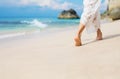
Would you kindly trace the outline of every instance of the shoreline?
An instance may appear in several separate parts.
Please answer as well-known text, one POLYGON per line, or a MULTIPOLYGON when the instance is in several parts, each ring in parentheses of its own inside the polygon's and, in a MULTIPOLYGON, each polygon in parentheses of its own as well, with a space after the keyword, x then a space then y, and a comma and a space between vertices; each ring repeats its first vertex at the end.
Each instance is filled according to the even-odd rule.
MULTIPOLYGON (((47 31, 45 32, 53 30, 51 31, 55 32, 53 31, 58 31, 62 29, 65 30, 63 29, 75 28, 76 27, 77 29, 77 23, 76 25, 68 27, 69 26, 65 27, 61 26, 57 27, 52 27, 51 29, 51 26, 46 28, 40 29, 41 28, 37 29, 34 29, 36 28, 32 29, 20 30, 21 29, 15 30, 16 29, 10 30, 4 30, 2 31, 1 29, 0 35, 0 39, 4 39, 7 38, 5 39, 12 37, 10 38, 14 37, 12 38, 16 37, 14 38, 21 36, 25 36, 29 34, 33 34, 37 33, 35 34, 42 32, 43 32, 47 31)), ((114 22, 112 21, 111 20, 106 18, 107 19, 102 19, 101 22, 101 24, 106 24, 107 23, 114 22)), ((79 25, 79 24, 78 23, 78 25, 79 25)))
MULTIPOLYGON (((26 31, 16 32, 18 31, 14 32, 10 32, 9 34, 9 32, 6 34, 0 35, 0 43, 3 44, 7 42, 13 42, 13 44, 16 39, 20 41, 20 40, 29 39, 35 39, 35 38, 39 39, 43 37, 48 37, 48 39, 50 35, 57 35, 55 34, 67 31, 71 31, 75 32, 76 31, 78 27, 76 26, 71 26, 69 27, 64 27, 60 28, 56 27, 57 28, 51 28, 40 30, 36 31, 38 30, 34 31, 28 31, 24 32, 26 31)), ((104 25, 108 24, 112 24, 112 23, 120 21, 120 20, 113 21, 107 20, 109 19, 105 19, 100 21, 102 22, 101 25, 101 29, 104 25)), ((85 30, 83 36, 85 35, 86 36, 93 35, 90 37, 93 38, 95 37, 92 37, 94 35, 95 36, 95 33, 88 34, 86 31, 86 28, 85 30)), ((86 39, 83 38, 83 42, 85 40, 86 43, 86 39)), ((75 34, 74 32, 73 34, 75 34)))
MULTIPOLYGON (((16 31, 14 35, 14 32, 11 36, 11 34, 7 36, 4 36, 3 34, 3 38, 0 38, 0 42, 2 45, 1 44, 1 48, 3 44, 4 45, 5 42, 6 44, 9 43, 14 43, 14 41, 18 42, 30 39, 33 39, 35 42, 35 39, 39 39, 43 38, 41 39, 50 38, 56 36, 58 34, 62 35, 60 34, 63 33, 70 32, 74 33, 70 35, 74 36, 72 38, 73 40, 75 33, 77 29, 77 26, 71 27, 73 26, 69 27, 61 28, 56 28, 52 29, 54 28, 49 29, 45 29, 40 31, 35 31, 31 32, 33 31, 27 32, 23 32, 17 33, 16 31)), ((83 38, 82 39, 84 43, 90 42, 91 41, 95 39, 96 33, 92 33, 88 34, 86 31, 86 28, 85 31, 83 33, 83 38)), ((110 22, 110 21, 106 23, 102 23, 101 26, 101 30, 105 31, 104 30, 104 26, 106 28, 105 26, 111 25, 114 24, 112 25, 118 24, 118 23, 120 20, 118 20, 114 21, 110 22)), ((111 32, 108 33, 111 34, 111 32)), ((104 36, 104 31, 103 34, 104 36)), ((104 37, 103 38, 104 40, 104 37)))

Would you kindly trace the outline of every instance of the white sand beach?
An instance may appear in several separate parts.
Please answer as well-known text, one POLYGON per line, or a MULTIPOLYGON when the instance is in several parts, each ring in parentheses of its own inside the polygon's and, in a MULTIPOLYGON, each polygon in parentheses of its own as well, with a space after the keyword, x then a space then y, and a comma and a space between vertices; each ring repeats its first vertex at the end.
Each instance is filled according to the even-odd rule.
POLYGON ((88 34, 87 35, 86 30, 83 34, 82 39, 83 46, 79 47, 75 47, 74 44, 74 36, 76 32, 77 28, 71 28, 67 29, 65 28, 64 30, 42 36, 31 36, 27 38, 23 38, 25 37, 19 39, 17 38, 13 40, 8 40, 6 41, 2 40, 0 46, 0 79, 120 79, 120 20, 109 23, 103 24, 102 24, 101 28, 103 32, 103 40, 99 41, 95 41, 96 35, 96 33, 88 34))

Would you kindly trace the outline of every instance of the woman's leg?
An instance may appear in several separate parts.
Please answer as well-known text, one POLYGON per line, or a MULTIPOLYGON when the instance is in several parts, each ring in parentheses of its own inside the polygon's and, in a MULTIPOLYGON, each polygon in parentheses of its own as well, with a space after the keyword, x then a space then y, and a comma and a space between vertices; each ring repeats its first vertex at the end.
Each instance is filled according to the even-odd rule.
POLYGON ((97 35, 96 40, 102 40, 102 34, 101 29, 98 29, 97 31, 97 35))
POLYGON ((81 46, 82 45, 81 38, 82 33, 85 27, 84 25, 80 23, 78 31, 76 37, 74 38, 75 42, 75 46, 81 46))
MULTIPOLYGON (((75 42, 75 46, 82 46, 81 37, 83 31, 85 27, 83 24, 80 24, 76 37, 74 38, 75 42)), ((96 39, 98 40, 102 40, 103 38, 102 37, 102 33, 100 27, 97 31, 97 35, 96 39)))

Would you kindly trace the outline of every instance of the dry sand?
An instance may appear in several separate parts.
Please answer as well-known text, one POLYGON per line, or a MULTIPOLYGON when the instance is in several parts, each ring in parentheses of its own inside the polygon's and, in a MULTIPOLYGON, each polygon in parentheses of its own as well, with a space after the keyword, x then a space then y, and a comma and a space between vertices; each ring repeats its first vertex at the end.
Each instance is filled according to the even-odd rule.
POLYGON ((82 36, 83 46, 79 47, 75 47, 73 39, 77 28, 66 29, 60 32, 53 33, 42 37, 35 37, 25 38, 20 40, 8 41, 5 43, 1 43, 0 48, 0 79, 120 79, 120 20, 111 23, 107 23, 102 25, 103 36, 103 40, 101 41, 95 41, 96 34, 87 34, 85 31, 82 36))

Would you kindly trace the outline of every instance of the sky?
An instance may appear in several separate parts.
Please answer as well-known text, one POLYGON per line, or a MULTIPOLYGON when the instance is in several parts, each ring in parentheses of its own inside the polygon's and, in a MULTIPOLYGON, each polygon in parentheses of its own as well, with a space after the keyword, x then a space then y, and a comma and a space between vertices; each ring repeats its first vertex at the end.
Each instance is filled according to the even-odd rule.
MULTIPOLYGON (((57 17, 62 10, 67 10, 71 8, 75 9, 77 11, 78 15, 80 15, 82 11, 83 7, 83 3, 82 5, 83 0, 0 0, 0 18, 11 17, 46 17, 44 18, 51 17, 57 17)), ((107 10, 106 9, 106 2, 103 0, 102 0, 101 11, 107 10)))

